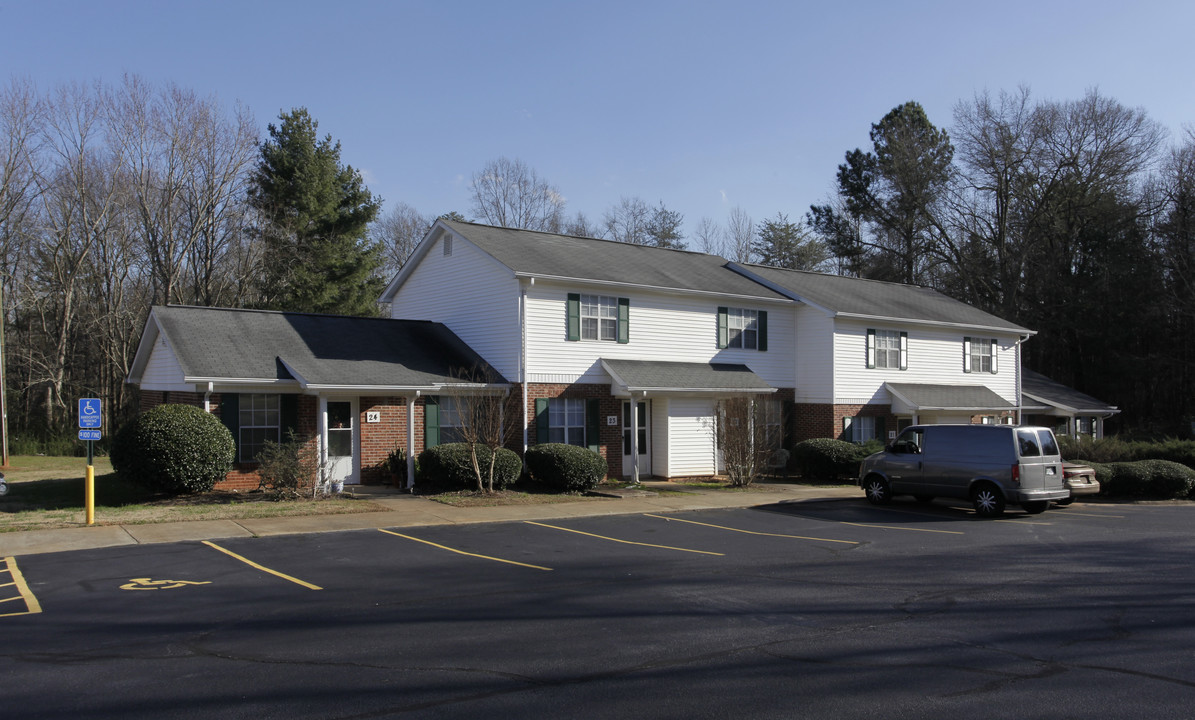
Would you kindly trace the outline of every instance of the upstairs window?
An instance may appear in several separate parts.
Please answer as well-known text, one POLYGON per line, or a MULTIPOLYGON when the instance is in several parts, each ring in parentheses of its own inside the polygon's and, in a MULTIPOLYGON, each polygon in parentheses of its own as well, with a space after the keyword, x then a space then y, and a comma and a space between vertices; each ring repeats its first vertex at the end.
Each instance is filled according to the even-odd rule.
POLYGON ((582 340, 625 343, 629 343, 629 299, 587 294, 569 293, 567 300, 567 340, 572 341, 582 340))
POLYGON ((882 368, 904 370, 908 368, 907 351, 907 332, 881 329, 867 329, 866 350, 867 354, 866 363, 868 368, 882 368))
POLYGON ((996 339, 990 338, 981 338, 965 337, 963 347, 964 372, 978 372, 997 373, 998 344, 996 339))
POLYGON ((767 351, 767 312, 740 308, 718 307, 718 349, 734 348, 767 351))

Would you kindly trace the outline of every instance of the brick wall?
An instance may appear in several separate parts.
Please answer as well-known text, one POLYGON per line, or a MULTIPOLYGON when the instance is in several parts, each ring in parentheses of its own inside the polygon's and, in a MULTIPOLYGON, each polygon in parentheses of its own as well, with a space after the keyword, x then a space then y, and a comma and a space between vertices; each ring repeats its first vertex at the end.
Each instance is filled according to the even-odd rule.
MULTIPOLYGON (((622 436, 621 419, 623 399, 610 395, 610 385, 594 384, 546 384, 530 383, 527 387, 527 406, 526 410, 528 422, 527 432, 528 444, 533 445, 547 440, 537 438, 536 413, 535 400, 546 398, 597 398, 599 402, 600 429, 599 452, 607 462, 607 473, 609 477, 618 478, 622 476, 622 436), (608 425, 606 419, 609 415, 620 418, 615 426, 608 425)), ((521 393, 521 389, 516 386, 511 393, 521 393)))
MULTIPOLYGON (((396 448, 407 449, 407 411, 405 398, 385 397, 363 397, 359 399, 360 459, 362 482, 368 484, 384 484, 392 482, 391 475, 385 464, 390 452, 396 448), (379 421, 375 423, 366 422, 367 415, 370 411, 379 413, 379 421)), ((417 398, 415 404, 415 451, 416 455, 424 449, 423 416, 423 398, 417 398)))

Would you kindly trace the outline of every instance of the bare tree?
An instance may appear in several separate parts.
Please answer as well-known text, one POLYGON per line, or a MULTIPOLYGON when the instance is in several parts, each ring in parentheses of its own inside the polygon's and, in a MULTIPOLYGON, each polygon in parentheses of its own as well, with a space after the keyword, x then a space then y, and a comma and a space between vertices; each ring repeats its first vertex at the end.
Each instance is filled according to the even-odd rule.
POLYGON ((384 263, 381 269, 385 276, 392 276, 404 265, 434 221, 406 203, 399 202, 394 208, 374 223, 370 230, 371 237, 383 248, 384 263))
POLYGON ((504 227, 555 232, 559 231, 563 223, 563 213, 566 201, 557 188, 543 179, 522 161, 500 157, 473 175, 470 186, 474 214, 488 224, 504 227))
POLYGON ((589 220, 587 216, 582 212, 578 212, 572 219, 565 221, 561 231, 564 234, 579 237, 599 238, 603 236, 603 229, 589 220))
POLYGON ((698 249, 708 254, 719 255, 724 255, 726 251, 726 232, 717 222, 707 217, 702 217, 693 236, 697 242, 698 249))
POLYGON ((640 197, 623 196, 618 203, 605 212, 603 222, 606 231, 604 236, 609 239, 630 244, 643 245, 650 244, 650 223, 653 211, 640 197))
MULTIPOLYGON (((477 492, 494 492, 493 479, 498 450, 504 446, 508 435, 514 428, 506 422, 509 407, 514 399, 507 393, 497 393, 487 386, 493 383, 493 373, 476 367, 471 369, 457 369, 452 374, 459 382, 474 385, 454 397, 463 441, 469 445, 471 461, 477 483, 477 492), (485 447, 489 450, 488 468, 482 468, 478 456, 478 446, 485 447)), ((518 417, 512 413, 510 417, 518 417)))
POLYGON ((752 243, 754 239, 754 223, 750 216, 740 207, 736 206, 728 213, 726 240, 730 255, 729 259, 739 262, 751 262, 752 243))
POLYGON ((732 487, 747 487, 768 467, 770 460, 779 446, 780 438, 776 436, 778 423, 769 423, 766 402, 752 395, 739 395, 723 399, 719 404, 719 414, 717 422, 717 441, 725 471, 732 487))

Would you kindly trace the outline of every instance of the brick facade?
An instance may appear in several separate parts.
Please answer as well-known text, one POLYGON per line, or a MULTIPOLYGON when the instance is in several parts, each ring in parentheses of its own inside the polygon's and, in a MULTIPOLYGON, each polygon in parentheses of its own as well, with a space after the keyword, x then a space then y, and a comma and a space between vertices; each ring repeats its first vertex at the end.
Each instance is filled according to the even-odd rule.
MULTIPOLYGON (((540 399, 571 398, 586 399, 595 398, 599 400, 600 433, 599 442, 599 451, 607 463, 607 476, 614 478, 622 477, 622 404, 625 399, 614 397, 610 392, 610 386, 602 384, 551 384, 529 383, 527 387, 527 402, 526 415, 528 419, 527 436, 529 446, 546 441, 537 437, 536 414, 535 400, 540 399), (619 417, 618 423, 612 427, 606 423, 606 418, 611 416, 619 417)), ((521 393, 521 389, 517 386, 510 392, 521 393)))

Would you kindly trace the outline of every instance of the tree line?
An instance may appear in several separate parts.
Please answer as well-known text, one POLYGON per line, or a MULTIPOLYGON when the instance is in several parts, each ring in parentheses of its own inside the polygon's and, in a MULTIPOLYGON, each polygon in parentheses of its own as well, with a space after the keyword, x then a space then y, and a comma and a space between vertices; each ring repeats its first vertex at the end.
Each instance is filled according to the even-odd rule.
MULTIPOLYGON (((927 285, 1039 332, 1025 347, 1027 366, 1124 408, 1125 427, 1188 435, 1194 414, 1195 246, 1195 137, 1190 130, 1174 144, 1147 115, 1092 92, 1077 101, 1034 101, 1025 90, 959 102, 950 129, 936 128, 915 101, 894 109, 871 127, 871 148, 846 151, 828 199, 791 218, 786 211, 759 222, 735 207, 720 221, 703 216, 688 236, 681 213, 634 196, 622 196, 598 218, 567 214, 563 193, 519 159, 494 159, 471 177, 469 217, 453 210, 440 215, 492 224, 719 254, 733 260, 927 285)), ((3 296, 3 348, 10 433, 41 437, 73 433, 73 397, 102 396, 114 426, 135 411, 132 389, 124 384, 150 306, 168 303, 373 315, 377 297, 436 218, 399 201, 386 214, 357 171, 340 162, 340 147, 302 107, 282 114, 263 136, 250 112, 171 84, 156 86, 131 75, 117 84, 72 84, 44 93, 16 78, 0 90, 0 279, 3 296)))

